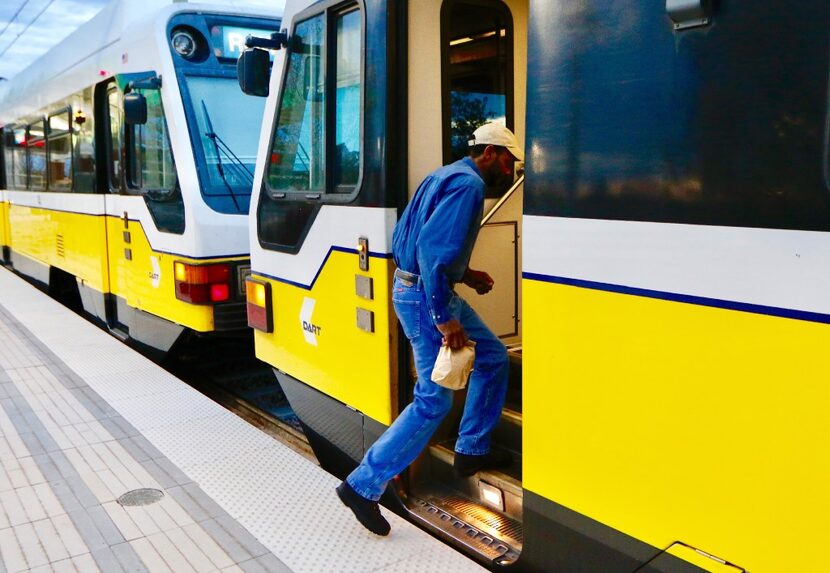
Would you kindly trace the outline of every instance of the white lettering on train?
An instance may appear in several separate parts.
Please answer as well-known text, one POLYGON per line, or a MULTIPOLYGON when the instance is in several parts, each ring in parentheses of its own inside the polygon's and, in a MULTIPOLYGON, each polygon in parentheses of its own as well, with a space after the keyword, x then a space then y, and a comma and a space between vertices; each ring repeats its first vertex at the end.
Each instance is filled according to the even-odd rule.
POLYGON ((228 49, 230 53, 241 53, 245 48, 245 44, 246 36, 240 33, 228 33, 227 35, 228 49))
POLYGON ((321 327, 307 322, 303 320, 303 329, 307 332, 313 333, 313 334, 317 335, 321 334, 321 327))
POLYGON ((158 288, 160 283, 161 275, 161 270, 158 258, 155 256, 151 256, 150 259, 152 270, 149 274, 149 278, 151 279, 151 283, 154 288, 158 288))
POLYGON ((317 347, 317 336, 321 334, 321 327, 313 323, 312 316, 316 302, 316 300, 305 296, 301 309, 299 318, 304 337, 306 342, 317 347))

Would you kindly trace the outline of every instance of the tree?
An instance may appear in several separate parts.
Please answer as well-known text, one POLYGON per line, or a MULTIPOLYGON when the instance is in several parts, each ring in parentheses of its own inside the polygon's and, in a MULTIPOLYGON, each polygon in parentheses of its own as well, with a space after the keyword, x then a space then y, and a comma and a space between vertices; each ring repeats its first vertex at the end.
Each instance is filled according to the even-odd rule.
POLYGON ((453 91, 451 95, 451 144, 453 161, 465 157, 468 153, 468 142, 475 130, 488 121, 487 102, 487 97, 477 97, 473 94, 453 91))

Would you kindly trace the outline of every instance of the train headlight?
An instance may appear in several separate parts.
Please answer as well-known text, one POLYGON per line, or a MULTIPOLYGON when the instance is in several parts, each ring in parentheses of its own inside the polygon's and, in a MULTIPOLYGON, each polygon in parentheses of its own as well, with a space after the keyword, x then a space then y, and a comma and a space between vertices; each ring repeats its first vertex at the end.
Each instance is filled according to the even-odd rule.
POLYGON ((173 33, 171 40, 171 44, 175 52, 186 59, 190 59, 194 57, 198 49, 198 45, 196 40, 190 32, 183 30, 178 30, 173 33))
POLYGON ((273 317, 271 301, 271 287, 270 283, 260 281, 249 277, 246 281, 247 310, 248 326, 267 333, 273 332, 273 317))

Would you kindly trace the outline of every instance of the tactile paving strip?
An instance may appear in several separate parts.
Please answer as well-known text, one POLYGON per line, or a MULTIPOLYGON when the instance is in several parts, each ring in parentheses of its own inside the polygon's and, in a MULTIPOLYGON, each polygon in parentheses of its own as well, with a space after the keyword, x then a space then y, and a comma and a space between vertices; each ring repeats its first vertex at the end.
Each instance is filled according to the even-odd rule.
POLYGON ((393 526, 389 538, 377 537, 357 525, 351 512, 338 501, 334 489, 339 481, 301 457, 286 459, 279 450, 236 455, 213 463, 191 466, 186 471, 201 484, 216 484, 215 490, 206 485, 206 492, 224 507, 234 507, 241 523, 249 524, 263 543, 295 571, 352 573, 375 571, 408 558, 438 563, 446 571, 481 570, 466 558, 453 559, 454 552, 441 544, 424 554, 424 544, 438 543, 388 510, 381 510, 393 526))
POLYGON ((222 414, 225 410, 216 403, 203 395, 195 394, 187 388, 181 387, 173 391, 143 396, 141 401, 130 398, 113 400, 109 403, 122 415, 129 420, 134 420, 140 424, 140 430, 144 431, 171 426, 183 419, 190 420, 196 420, 222 414), (147 409, 148 403, 152 403, 153 408, 147 409))

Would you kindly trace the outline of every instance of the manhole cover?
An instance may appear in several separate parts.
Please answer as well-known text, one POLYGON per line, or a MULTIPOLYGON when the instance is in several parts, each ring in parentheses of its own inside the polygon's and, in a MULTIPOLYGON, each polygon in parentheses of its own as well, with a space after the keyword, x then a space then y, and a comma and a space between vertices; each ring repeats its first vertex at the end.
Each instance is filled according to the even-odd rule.
POLYGON ((151 488, 142 488, 127 492, 118 498, 117 501, 121 506, 143 506, 152 504, 158 501, 163 497, 164 493, 159 490, 151 488))

